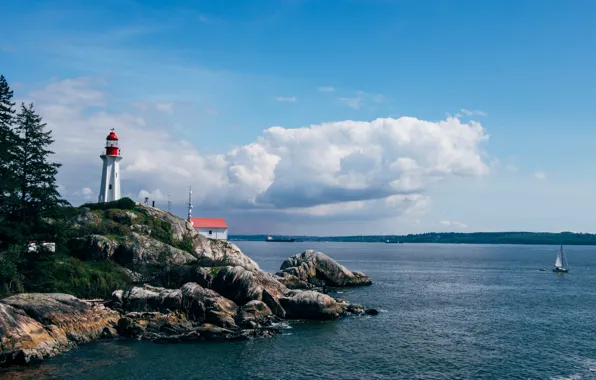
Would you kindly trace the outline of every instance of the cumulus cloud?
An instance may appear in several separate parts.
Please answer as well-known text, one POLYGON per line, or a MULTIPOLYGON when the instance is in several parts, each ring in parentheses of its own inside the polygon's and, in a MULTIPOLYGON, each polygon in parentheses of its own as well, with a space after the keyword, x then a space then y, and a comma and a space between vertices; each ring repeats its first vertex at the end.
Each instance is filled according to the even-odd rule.
POLYGON ((297 98, 293 96, 294 97, 278 97, 277 96, 276 101, 281 102, 296 102, 297 100, 297 98))
POLYGON ((441 223, 439 224, 450 227, 455 227, 464 229, 468 227, 468 225, 458 221, 450 220, 443 220, 439 222, 441 223))
MULTIPOLYGON (((357 220, 410 217, 414 220, 427 209, 430 202, 424 191, 440 182, 485 175, 489 170, 482 148, 488 137, 481 125, 475 122, 464 123, 456 118, 433 122, 410 117, 382 118, 370 121, 338 121, 290 129, 279 126, 269 127, 251 143, 218 154, 202 155, 191 143, 179 140, 164 127, 131 112, 115 113, 90 108, 105 99, 102 93, 84 79, 74 79, 48 85, 29 96, 55 135, 56 159, 63 164, 59 179, 66 189, 86 187, 92 189, 98 186, 101 167, 99 156, 109 129, 114 127, 119 137, 123 158, 121 165, 123 192, 137 198, 164 199, 164 194, 171 193, 171 200, 178 205, 185 205, 188 186, 192 185, 195 206, 204 210, 240 210, 244 213, 276 220, 301 219, 357 220), (57 99, 51 95, 57 93, 65 94, 65 98, 57 99)), ((79 199, 74 195, 71 201, 76 204, 79 199)))
POLYGON ((543 171, 538 171, 533 174, 533 177, 539 180, 545 180, 546 178, 546 173, 542 172, 543 171))

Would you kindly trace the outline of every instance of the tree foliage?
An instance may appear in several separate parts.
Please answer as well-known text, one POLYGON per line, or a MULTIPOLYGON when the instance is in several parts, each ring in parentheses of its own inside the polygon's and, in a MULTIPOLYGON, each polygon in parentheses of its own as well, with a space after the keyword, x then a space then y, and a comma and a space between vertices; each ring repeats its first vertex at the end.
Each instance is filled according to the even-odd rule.
POLYGON ((67 204, 67 202, 61 199, 56 182, 56 176, 61 164, 50 162, 49 157, 55 153, 48 148, 54 141, 51 136, 51 131, 46 131, 46 125, 33 109, 33 104, 26 105, 22 104, 17 119, 15 131, 17 143, 12 145, 13 158, 11 167, 18 180, 18 202, 17 211, 23 222, 34 219, 44 211, 67 204))
POLYGON ((6 236, 9 232, 5 222, 8 217, 9 203, 11 195, 15 193, 17 186, 14 174, 10 167, 12 162, 11 145, 16 141, 16 136, 13 130, 15 115, 14 102, 12 102, 13 92, 10 88, 4 76, 0 74, 0 180, 0 246, 2 242, 2 236, 6 236))

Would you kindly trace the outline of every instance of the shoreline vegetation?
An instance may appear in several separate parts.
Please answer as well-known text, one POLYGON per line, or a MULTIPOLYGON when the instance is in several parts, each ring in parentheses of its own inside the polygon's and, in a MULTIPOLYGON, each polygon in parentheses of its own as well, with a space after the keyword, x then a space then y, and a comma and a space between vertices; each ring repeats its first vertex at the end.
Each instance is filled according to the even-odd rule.
MULTIPOLYGON (((437 233, 430 233, 399 235, 370 235, 348 236, 303 236, 283 235, 282 238, 291 238, 299 242, 332 242, 387 243, 429 243, 452 244, 486 244, 501 245, 505 244, 516 245, 596 245, 596 234, 565 232, 558 233, 536 232, 487 232, 457 233, 453 232, 437 233)), ((268 235, 230 235, 229 241, 265 241, 268 235)))

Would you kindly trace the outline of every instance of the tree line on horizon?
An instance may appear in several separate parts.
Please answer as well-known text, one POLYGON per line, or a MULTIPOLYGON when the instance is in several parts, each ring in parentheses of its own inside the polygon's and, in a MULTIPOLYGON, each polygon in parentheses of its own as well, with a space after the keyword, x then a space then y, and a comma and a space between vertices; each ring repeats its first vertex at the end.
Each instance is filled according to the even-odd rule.
MULTIPOLYGON (((283 236, 294 238, 298 241, 322 241, 345 242, 408 243, 433 243, 456 244, 521 244, 544 245, 596 245, 596 234, 564 232, 558 233, 536 232, 474 232, 470 233, 450 232, 430 232, 428 233, 402 235, 365 235, 343 236, 299 236, 293 235, 283 236)), ((261 241, 265 239, 266 235, 230 235, 230 240, 238 240, 261 241)))

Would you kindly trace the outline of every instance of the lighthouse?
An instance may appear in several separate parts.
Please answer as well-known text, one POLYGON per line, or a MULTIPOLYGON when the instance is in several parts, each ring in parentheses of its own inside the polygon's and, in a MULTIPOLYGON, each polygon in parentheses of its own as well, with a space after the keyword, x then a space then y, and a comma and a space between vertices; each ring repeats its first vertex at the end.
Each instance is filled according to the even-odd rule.
POLYGON ((100 203, 114 201, 120 199, 120 187, 119 164, 122 158, 120 154, 120 149, 118 145, 118 138, 113 129, 112 129, 106 139, 105 153, 100 156, 103 161, 101 184, 98 201, 100 203))

